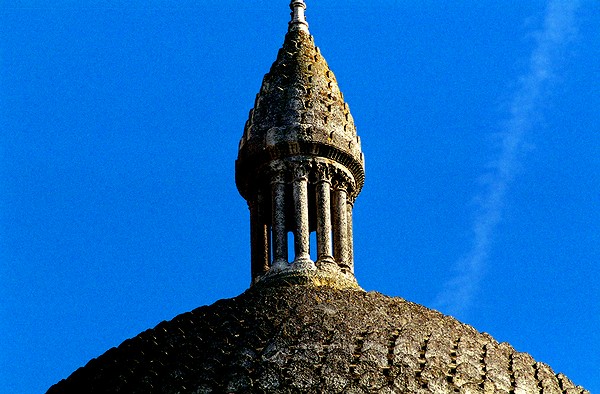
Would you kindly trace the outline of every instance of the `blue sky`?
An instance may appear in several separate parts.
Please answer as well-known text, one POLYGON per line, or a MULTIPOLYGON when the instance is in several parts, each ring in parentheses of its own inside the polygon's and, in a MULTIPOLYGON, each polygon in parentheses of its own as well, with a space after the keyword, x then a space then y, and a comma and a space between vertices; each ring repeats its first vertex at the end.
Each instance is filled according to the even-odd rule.
MULTIPOLYGON (((262 80, 283 41, 288 19, 287 1, 58 1, 11 0, 0 3, 0 293, 0 392, 39 393, 111 347, 178 314, 243 292, 249 285, 248 211, 234 184, 234 162, 243 127, 262 80)), ((593 392, 600 391, 600 117, 600 71, 600 6, 593 0, 535 0, 514 4, 492 1, 378 1, 308 1, 309 27, 338 80, 354 116, 366 159, 367 179, 354 213, 356 272, 361 287, 434 307, 529 354, 593 392)))

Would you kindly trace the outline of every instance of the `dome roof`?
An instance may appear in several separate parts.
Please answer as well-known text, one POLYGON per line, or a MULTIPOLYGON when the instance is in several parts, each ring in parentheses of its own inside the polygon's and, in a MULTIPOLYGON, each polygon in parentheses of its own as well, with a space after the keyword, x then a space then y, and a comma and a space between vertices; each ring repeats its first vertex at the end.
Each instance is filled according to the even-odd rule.
POLYGON ((51 388, 48 394, 69 393, 292 393, 458 393, 588 393, 561 374, 555 374, 551 368, 473 328, 425 307, 377 293, 358 290, 337 290, 326 287, 296 286, 255 286, 236 298, 220 301, 179 316, 124 342, 88 364, 51 388))
POLYGON ((353 275, 352 204, 364 184, 364 161, 354 123, 332 72, 316 47, 303 14, 305 3, 301 0, 291 0, 292 20, 285 41, 270 72, 266 75, 241 139, 236 167, 236 185, 250 208, 253 286, 242 295, 180 315, 126 341, 74 372, 71 376, 50 388, 49 393, 347 393, 588 393, 561 374, 555 374, 550 367, 450 317, 406 301, 359 289, 353 275), (310 260, 310 231, 316 231, 318 260, 310 260), (295 260, 288 263, 288 231, 293 231, 295 260))
POLYGON ((359 193, 364 183, 364 160, 353 119, 332 71, 314 43, 313 37, 304 29, 290 29, 286 35, 283 46, 279 51, 277 58, 263 82, 245 126, 236 163, 236 183, 241 194, 246 198, 248 194, 248 185, 253 183, 258 168, 265 163, 274 159, 300 155, 325 157, 333 160, 345 166, 350 170, 356 181, 355 196, 359 193))

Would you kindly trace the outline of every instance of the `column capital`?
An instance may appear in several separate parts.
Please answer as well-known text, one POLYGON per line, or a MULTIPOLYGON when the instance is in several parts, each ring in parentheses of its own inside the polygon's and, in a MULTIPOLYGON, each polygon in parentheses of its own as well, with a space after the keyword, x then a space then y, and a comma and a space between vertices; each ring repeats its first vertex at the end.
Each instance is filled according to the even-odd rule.
POLYGON ((285 183, 286 179, 286 175, 284 171, 281 169, 277 169, 279 170, 275 170, 271 171, 269 180, 271 184, 272 185, 285 183))
POLYGON ((289 171, 288 165, 284 161, 278 160, 270 162, 265 173, 266 177, 268 181, 271 185, 286 183, 289 171))
POLYGON ((331 184, 332 176, 333 169, 331 165, 324 163, 316 162, 313 167, 314 169, 314 173, 316 177, 316 183, 326 182, 331 184))
POLYGON ((334 190, 342 190, 346 191, 348 195, 352 195, 355 188, 355 183, 353 179, 349 174, 344 171, 340 170, 339 168, 335 168, 333 172, 332 181, 332 186, 334 190))
POLYGON ((347 192, 350 186, 348 181, 349 180, 344 177, 338 176, 334 176, 332 179, 332 188, 335 190, 341 190, 347 192))
POLYGON ((295 181, 304 180, 304 181, 308 181, 308 177, 310 172, 310 167, 308 163, 298 162, 296 162, 291 165, 292 174, 294 182, 295 181))

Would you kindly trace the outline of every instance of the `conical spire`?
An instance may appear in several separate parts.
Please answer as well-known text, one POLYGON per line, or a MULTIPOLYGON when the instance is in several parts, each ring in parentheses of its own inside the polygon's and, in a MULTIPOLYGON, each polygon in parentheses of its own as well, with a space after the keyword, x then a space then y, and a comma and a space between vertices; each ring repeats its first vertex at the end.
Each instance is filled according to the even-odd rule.
POLYGON ((236 179, 241 195, 247 197, 247 186, 244 181, 247 177, 245 173, 254 172, 250 163, 250 159, 263 162, 285 154, 284 144, 315 144, 328 147, 325 155, 348 166, 356 180, 356 194, 361 191, 364 181, 364 161, 353 118, 340 90, 335 76, 308 31, 308 26, 304 16, 305 2, 300 0, 293 0, 290 5, 292 18, 283 45, 269 72, 265 76, 260 90, 256 97, 254 108, 250 112, 241 141, 238 159, 239 163, 236 179))
POLYGON ((353 204, 364 183, 364 161, 353 119, 333 74, 310 35, 304 13, 306 6, 303 0, 291 1, 291 19, 283 46, 263 82, 245 126, 236 163, 236 182, 239 192, 248 202, 251 219, 252 282, 283 277, 288 281, 293 277, 313 283, 331 283, 338 287, 357 287, 353 272, 352 212, 353 204), (316 248, 309 248, 311 232, 316 232, 316 248), (293 249, 294 261, 288 262, 288 249, 293 249), (288 232, 293 234, 293 245, 288 245, 288 232), (310 249, 316 250, 311 258, 310 249))

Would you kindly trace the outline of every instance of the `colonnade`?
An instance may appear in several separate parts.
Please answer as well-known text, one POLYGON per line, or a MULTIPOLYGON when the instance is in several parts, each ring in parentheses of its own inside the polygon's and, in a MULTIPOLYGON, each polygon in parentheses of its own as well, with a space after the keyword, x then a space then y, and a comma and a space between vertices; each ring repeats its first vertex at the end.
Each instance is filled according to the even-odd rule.
POLYGON ((353 273, 353 242, 352 217, 354 182, 351 174, 340 165, 316 159, 295 161, 290 159, 271 162, 265 178, 255 190, 255 194, 249 202, 251 229, 251 245, 252 277, 253 281, 270 271, 277 272, 290 269, 307 269, 312 270, 337 266, 340 270, 353 273), (316 262, 311 261, 310 250, 311 223, 316 235, 316 262), (294 260, 288 263, 288 231, 294 234, 294 260))

